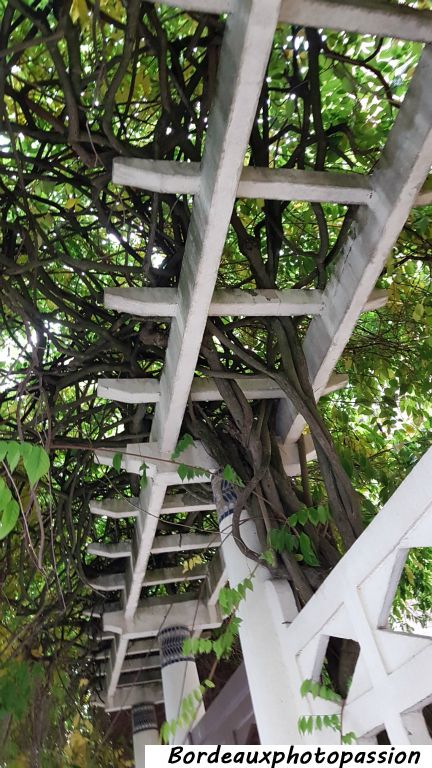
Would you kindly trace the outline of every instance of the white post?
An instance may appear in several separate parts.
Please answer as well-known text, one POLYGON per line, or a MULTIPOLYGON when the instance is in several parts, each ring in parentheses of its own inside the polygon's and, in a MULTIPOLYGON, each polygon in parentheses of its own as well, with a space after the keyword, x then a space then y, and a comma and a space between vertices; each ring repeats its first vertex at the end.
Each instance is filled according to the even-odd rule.
POLYGON ((160 743, 156 715, 155 705, 152 703, 142 703, 132 707, 132 721, 135 768, 144 768, 145 764, 145 745, 156 745, 160 743))
MULTIPOLYGON (((179 719, 183 699, 199 689, 200 683, 195 658, 191 655, 184 655, 183 650, 184 641, 192 636, 188 627, 181 625, 165 626, 159 633, 158 638, 160 653, 162 673, 162 682, 164 698, 166 720, 170 722, 179 719)), ((170 739, 170 743, 179 744, 185 743, 189 732, 205 713, 204 703, 197 703, 193 722, 178 723, 174 736, 170 739)))
MULTIPOLYGON (((261 744, 287 744, 298 743, 299 735, 297 724, 298 715, 294 709, 287 665, 284 656, 284 640, 285 622, 291 622, 297 613, 294 597, 288 582, 284 580, 273 580, 268 569, 248 558, 241 552, 232 535, 232 515, 236 501, 236 491, 232 485, 215 477, 213 488, 218 515, 222 546, 230 586, 233 588, 247 577, 252 577, 253 588, 240 603, 238 614, 241 619, 239 632, 243 655, 257 727, 261 744)), ((240 525, 241 538, 251 550, 260 553, 261 548, 255 524, 243 510, 240 525)))

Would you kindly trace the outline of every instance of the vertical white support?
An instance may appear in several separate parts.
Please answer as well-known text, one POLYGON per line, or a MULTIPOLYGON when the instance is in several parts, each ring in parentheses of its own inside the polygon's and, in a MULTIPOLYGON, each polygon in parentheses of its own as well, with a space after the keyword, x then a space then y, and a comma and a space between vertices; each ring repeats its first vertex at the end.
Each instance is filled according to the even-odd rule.
MULTIPOLYGON (((298 743, 299 737, 297 723, 298 715, 292 706, 293 698, 286 659, 284 637, 286 626, 281 619, 282 615, 286 622, 291 622, 297 614, 293 593, 287 581, 273 580, 268 569, 248 558, 241 552, 232 535, 232 517, 236 496, 234 487, 222 480, 219 493, 217 489, 218 478, 213 483, 221 536, 223 553, 230 587, 234 587, 246 578, 251 577, 253 588, 240 603, 238 614, 241 619, 239 633, 254 711, 261 744, 281 744, 298 743)), ((261 549, 255 523, 243 510, 240 527, 241 538, 251 550, 259 553, 261 549)))
POLYGON ((132 718, 133 740, 135 768, 144 768, 145 764, 145 745, 157 745, 160 743, 156 715, 155 705, 152 703, 142 703, 132 706, 132 718))
MULTIPOLYGON (((198 689, 200 684, 196 663, 192 655, 184 655, 183 650, 184 641, 192 636, 188 627, 181 625, 165 626, 159 633, 158 638, 160 653, 162 673, 162 682, 164 697, 166 721, 170 722, 179 718, 182 700, 198 689)), ((181 744, 185 743, 189 732, 205 713, 204 703, 197 703, 195 716, 192 722, 184 724, 179 723, 175 733, 169 743, 181 744)))

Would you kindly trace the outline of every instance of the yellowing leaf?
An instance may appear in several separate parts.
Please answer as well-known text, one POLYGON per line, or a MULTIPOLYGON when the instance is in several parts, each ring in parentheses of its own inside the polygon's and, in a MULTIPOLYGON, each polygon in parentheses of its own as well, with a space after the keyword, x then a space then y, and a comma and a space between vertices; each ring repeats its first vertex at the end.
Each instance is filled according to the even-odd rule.
POLYGON ((75 207, 79 201, 78 202, 78 198, 70 198, 66 201, 65 205, 65 209, 69 210, 75 208, 75 207))
POLYGON ((195 555, 183 563, 183 573, 185 573, 192 570, 199 565, 203 564, 205 562, 204 558, 200 555, 195 555))
POLYGON ((70 11, 70 16, 74 24, 79 21, 81 28, 86 27, 89 23, 89 15, 86 0, 72 0, 70 11))

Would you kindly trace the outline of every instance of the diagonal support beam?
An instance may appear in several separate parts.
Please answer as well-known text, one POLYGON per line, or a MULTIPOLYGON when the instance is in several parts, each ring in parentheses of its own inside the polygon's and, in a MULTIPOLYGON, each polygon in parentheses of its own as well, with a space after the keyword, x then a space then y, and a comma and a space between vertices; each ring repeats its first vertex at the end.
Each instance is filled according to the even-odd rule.
MULTIPOLYGON (((313 388, 320 394, 349 339, 363 307, 385 264, 388 254, 398 238, 432 163, 432 99, 429 84, 432 78, 432 49, 429 45, 424 50, 419 64, 373 177, 374 194, 373 205, 359 210, 335 270, 324 292, 324 309, 320 316, 312 319, 304 341, 304 351, 313 388)), ((286 442, 296 442, 305 423, 288 401, 281 401, 279 407, 279 431, 286 442)))
POLYGON ((199 193, 195 196, 179 282, 179 308, 177 317, 172 322, 161 381, 161 398, 155 409, 151 438, 160 441, 161 451, 172 451, 176 443, 192 382, 235 198, 248 142, 278 19, 280 0, 252 0, 237 6, 238 10, 228 18, 221 51, 217 88, 211 114, 203 159, 199 193))

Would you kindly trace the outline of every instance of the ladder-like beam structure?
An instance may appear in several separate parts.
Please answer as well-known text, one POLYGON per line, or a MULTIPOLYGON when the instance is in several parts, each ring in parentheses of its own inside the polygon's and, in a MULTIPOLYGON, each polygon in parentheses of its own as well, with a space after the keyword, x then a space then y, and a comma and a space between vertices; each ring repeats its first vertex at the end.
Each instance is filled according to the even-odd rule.
MULTIPOLYGON (((100 380, 99 394, 126 403, 155 403, 150 443, 130 445, 123 449, 122 468, 137 475, 145 461, 149 480, 138 499, 93 501, 91 513, 113 518, 136 517, 133 541, 107 547, 93 543, 88 552, 108 558, 124 557, 126 574, 113 574, 94 584, 97 589, 119 589, 124 595, 122 608, 103 614, 104 638, 115 636, 105 666, 106 688, 102 702, 109 711, 138 704, 144 687, 158 700, 160 688, 143 675, 143 685, 119 689, 132 667, 124 663, 134 645, 155 637, 166 621, 190 625, 196 633, 219 626, 222 619, 214 604, 227 575, 219 552, 207 568, 196 571, 196 579, 206 579, 206 599, 140 602, 142 587, 188 576, 177 567, 147 571, 150 553, 193 551, 184 537, 156 536, 160 515, 214 510, 214 504, 188 501, 166 492, 169 487, 181 484, 172 458, 189 396, 194 401, 221 400, 216 383, 195 375, 207 316, 265 316, 312 315, 304 343, 304 349, 316 398, 345 385, 347 378, 333 372, 361 312, 384 306, 386 294, 374 291, 376 281, 412 207, 432 203, 430 185, 423 186, 432 162, 432 101, 428 92, 432 73, 431 51, 427 47, 375 172, 369 178, 354 174, 244 167, 244 159, 277 22, 283 22, 427 42, 432 41, 432 13, 373 0, 243 0, 168 0, 167 4, 193 11, 229 13, 221 51, 216 93, 210 115, 204 155, 201 164, 122 158, 114 162, 114 181, 166 195, 193 195, 192 213, 177 289, 107 289, 106 306, 142 317, 172 318, 162 379, 100 380), (236 197, 339 203, 359 206, 351 233, 325 291, 215 291, 218 269, 236 197)), ((239 385, 249 399, 279 398, 278 429, 283 441, 281 451, 285 469, 294 473, 299 464, 297 441, 305 425, 278 388, 264 377, 238 377, 239 385)), ((216 466, 199 445, 181 457, 182 462, 213 472, 216 466)), ((115 451, 97 451, 97 460, 110 466, 115 451)), ((306 456, 314 456, 310 435, 306 442, 306 456)), ((209 481, 205 473, 191 482, 209 481)))

